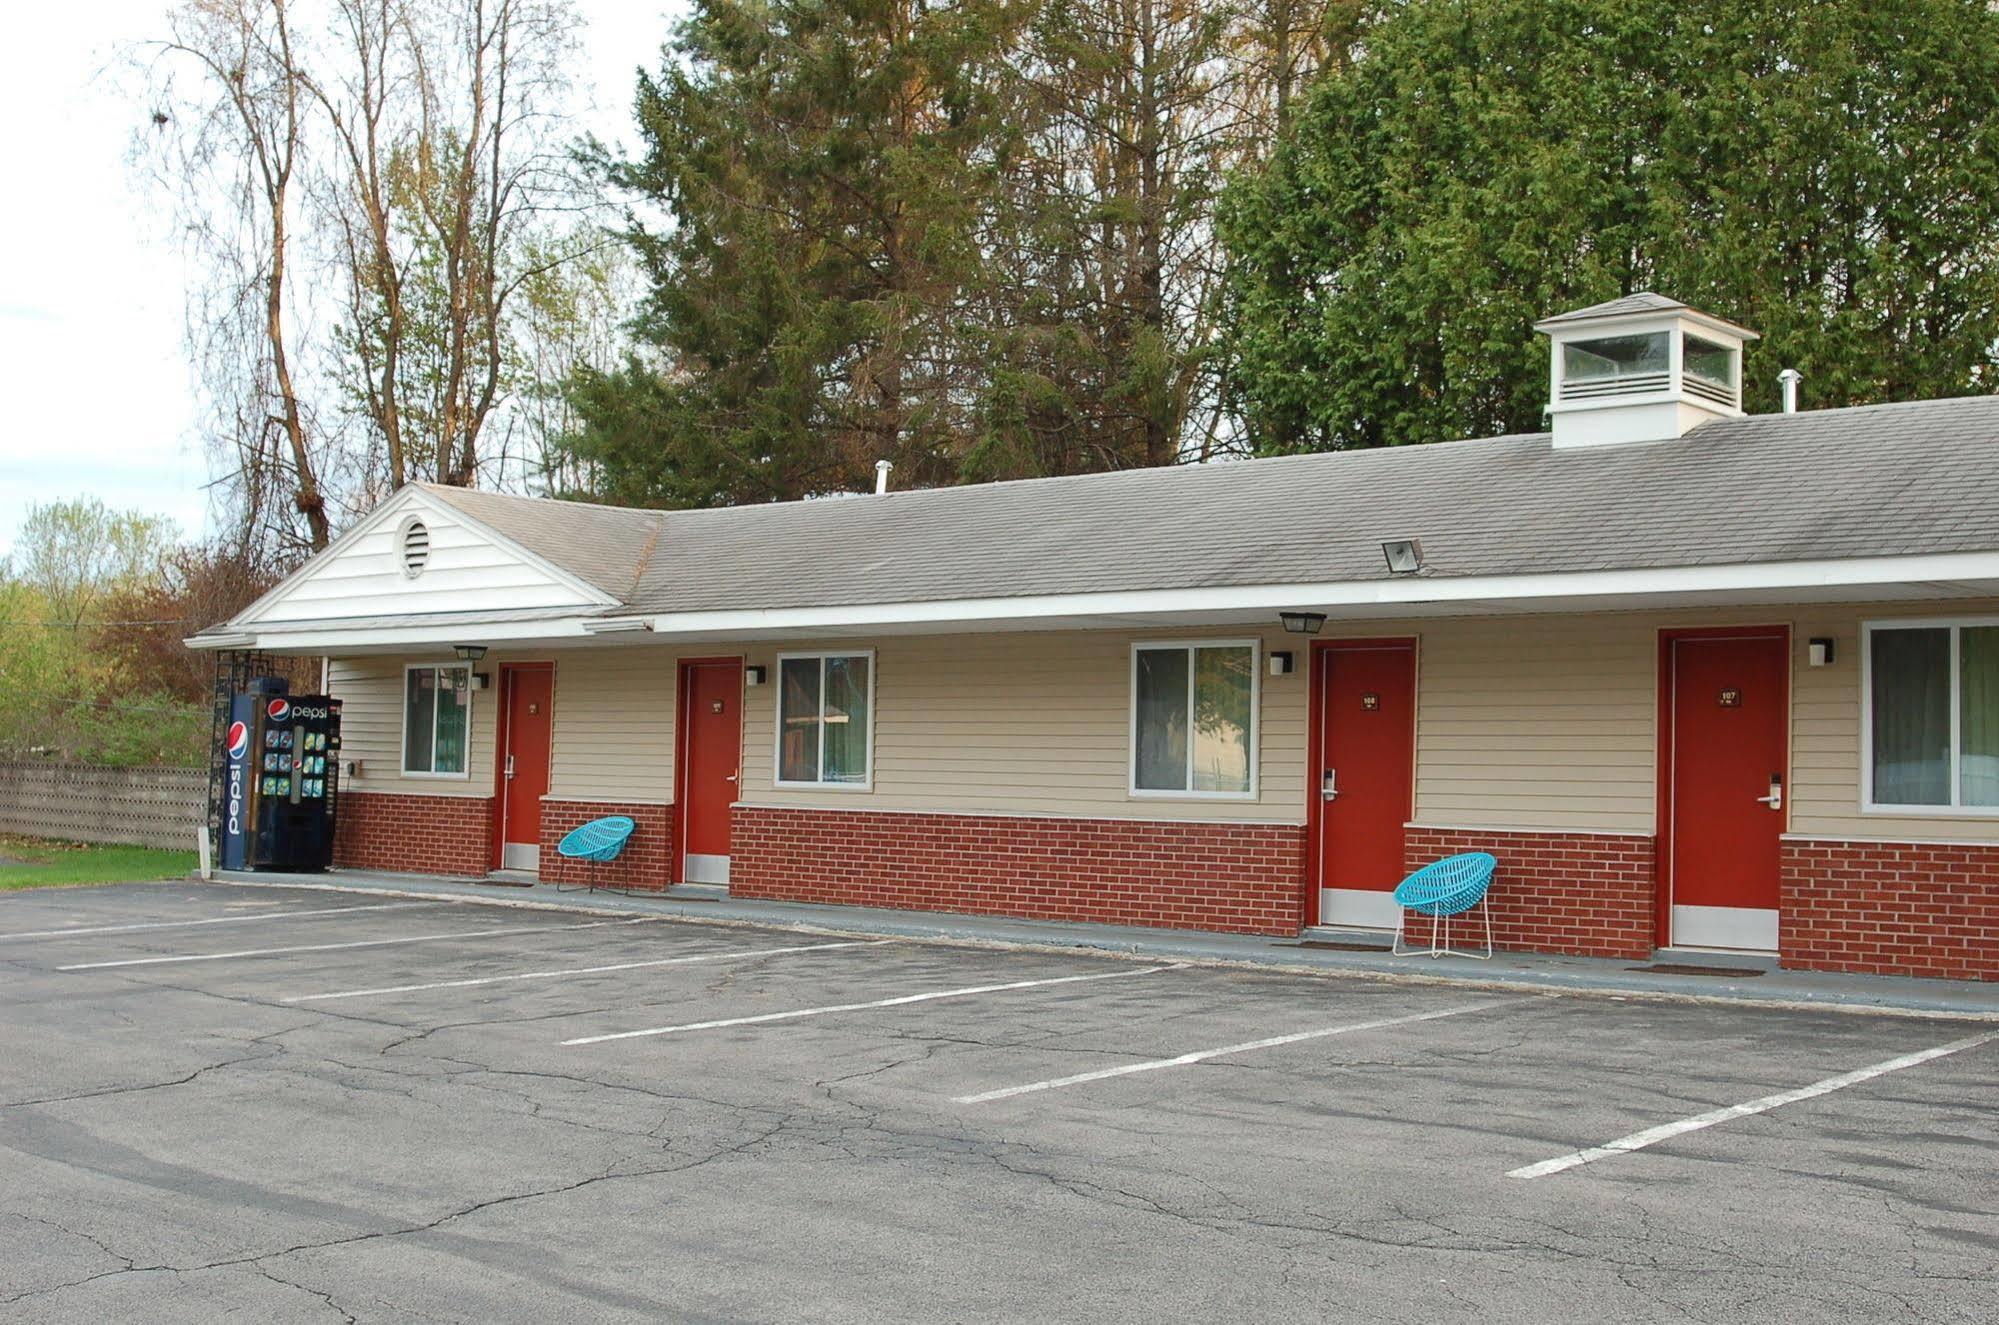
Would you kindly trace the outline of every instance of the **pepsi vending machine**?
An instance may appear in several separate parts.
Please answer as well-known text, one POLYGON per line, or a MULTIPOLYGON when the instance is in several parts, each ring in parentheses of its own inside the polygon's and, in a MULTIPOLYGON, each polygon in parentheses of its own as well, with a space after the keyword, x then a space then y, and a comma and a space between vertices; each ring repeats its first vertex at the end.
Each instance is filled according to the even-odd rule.
POLYGON ((340 702, 324 695, 289 696, 285 680, 259 677, 233 699, 225 739, 226 770, 224 787, 221 862, 225 870, 325 871, 332 861, 340 744, 340 702))

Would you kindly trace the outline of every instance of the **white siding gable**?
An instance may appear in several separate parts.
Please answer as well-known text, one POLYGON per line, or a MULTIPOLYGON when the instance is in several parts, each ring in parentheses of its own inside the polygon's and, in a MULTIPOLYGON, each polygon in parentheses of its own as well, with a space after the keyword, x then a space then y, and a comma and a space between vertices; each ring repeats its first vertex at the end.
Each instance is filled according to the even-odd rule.
POLYGON ((234 624, 262 624, 356 617, 373 618, 439 612, 469 613, 567 607, 586 609, 615 604, 615 600, 415 488, 406 488, 328 549, 236 618, 234 624), (401 533, 410 517, 421 519, 429 534, 429 555, 422 571, 414 576, 404 573, 401 533))

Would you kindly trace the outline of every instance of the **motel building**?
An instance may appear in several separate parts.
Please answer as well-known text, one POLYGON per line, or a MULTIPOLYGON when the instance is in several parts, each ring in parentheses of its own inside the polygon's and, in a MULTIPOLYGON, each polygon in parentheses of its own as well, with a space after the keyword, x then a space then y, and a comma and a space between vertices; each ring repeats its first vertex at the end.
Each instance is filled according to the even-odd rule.
POLYGON ((1393 927, 1392 886, 1444 854, 1483 849, 1499 859, 1489 902, 1499 947, 1629 960, 1679 949, 1768 954, 1790 968, 1999 980, 1999 397, 1743 415, 1742 327, 1650 293, 1548 318, 1552 432, 1406 447, 668 513, 411 485, 240 615, 191 639, 199 650, 319 655, 345 716, 335 860, 340 868, 587 881, 553 845, 593 817, 628 814, 638 829, 600 881, 624 887, 712 884, 741 897, 1287 936, 1393 927))

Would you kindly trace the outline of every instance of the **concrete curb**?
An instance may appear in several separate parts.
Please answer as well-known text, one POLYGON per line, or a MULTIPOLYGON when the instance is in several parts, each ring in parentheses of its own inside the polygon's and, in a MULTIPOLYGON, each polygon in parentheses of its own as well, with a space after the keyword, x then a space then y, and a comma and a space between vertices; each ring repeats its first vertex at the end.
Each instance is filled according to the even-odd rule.
POLYGON ((1283 940, 1171 930, 1144 930, 949 914, 890 912, 763 902, 584 894, 572 898, 520 896, 475 881, 378 875, 344 878, 216 872, 213 882, 235 887, 275 887, 383 896, 434 902, 577 914, 664 918, 722 928, 770 930, 816 936, 889 938, 975 949, 1068 953, 1082 952, 1128 961, 1170 961, 1212 969, 1283 972, 1396 984, 1603 998, 1999 1023, 1999 987, 1897 978, 1770 971, 1771 984, 1721 983, 1709 976, 1650 975, 1617 961, 1501 954, 1516 967, 1496 969, 1459 959, 1452 969, 1390 970, 1383 963, 1416 959, 1305 949, 1283 940))

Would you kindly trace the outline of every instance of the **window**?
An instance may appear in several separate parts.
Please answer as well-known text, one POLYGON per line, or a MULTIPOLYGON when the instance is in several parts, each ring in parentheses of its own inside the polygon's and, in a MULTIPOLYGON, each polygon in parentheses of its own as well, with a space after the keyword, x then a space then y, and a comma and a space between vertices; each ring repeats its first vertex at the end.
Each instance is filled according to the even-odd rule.
POLYGON ((1134 795, 1251 798, 1255 795, 1254 717, 1258 692, 1256 643, 1243 641, 1219 641, 1211 643, 1136 645, 1132 653, 1132 722, 1131 791, 1134 795))
POLYGON ((871 785, 872 706, 872 653, 850 654, 779 654, 779 702, 776 763, 778 785, 837 787, 865 790, 871 785))
POLYGON ((471 704, 470 671, 469 667, 421 665, 406 668, 403 756, 403 772, 421 776, 466 776, 471 704))
POLYGON ((1621 379, 1666 374, 1670 369, 1668 334, 1663 331, 1563 343, 1563 375, 1566 383, 1589 384, 1614 383, 1621 379))
POLYGON ((1863 729, 1867 780, 1865 808, 1882 811, 1999 814, 1999 620, 1966 622, 1869 625, 1866 629, 1863 729))
POLYGON ((1684 334, 1683 339, 1683 371, 1687 376, 1701 379, 1725 390, 1733 391, 1735 384, 1734 352, 1726 347, 1690 334, 1684 334))

